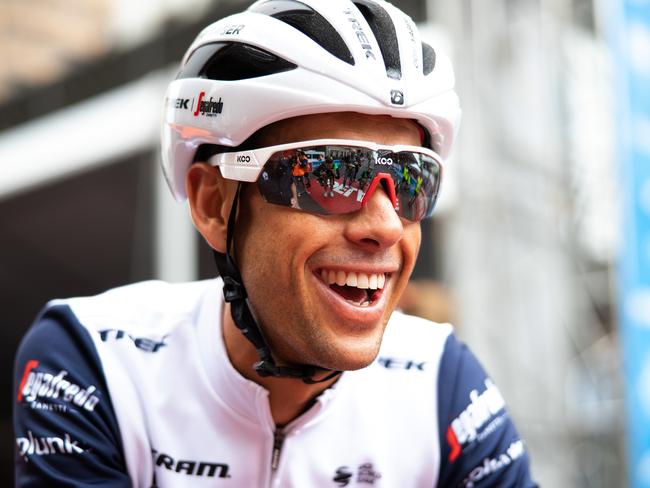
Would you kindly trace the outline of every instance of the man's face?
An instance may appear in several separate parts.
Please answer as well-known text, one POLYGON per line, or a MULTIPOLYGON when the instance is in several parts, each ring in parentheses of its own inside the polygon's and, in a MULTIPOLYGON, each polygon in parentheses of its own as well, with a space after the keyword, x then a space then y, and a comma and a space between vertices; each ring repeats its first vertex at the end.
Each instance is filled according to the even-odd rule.
MULTIPOLYGON (((242 196, 235 237, 235 253, 254 313, 279 363, 310 364, 334 370, 354 370, 368 365, 377 355, 385 326, 411 274, 420 244, 420 225, 400 218, 380 185, 362 209, 350 214, 324 216, 266 203, 254 184, 247 186, 242 196), (386 282, 381 290, 369 290, 351 286, 330 285, 331 276, 350 278, 351 273, 386 282)), ((272 145, 304 140, 327 138, 365 140, 388 145, 399 144, 420 145, 420 133, 415 123, 404 119, 346 113, 304 116, 277 123, 263 131, 256 145, 272 145)))

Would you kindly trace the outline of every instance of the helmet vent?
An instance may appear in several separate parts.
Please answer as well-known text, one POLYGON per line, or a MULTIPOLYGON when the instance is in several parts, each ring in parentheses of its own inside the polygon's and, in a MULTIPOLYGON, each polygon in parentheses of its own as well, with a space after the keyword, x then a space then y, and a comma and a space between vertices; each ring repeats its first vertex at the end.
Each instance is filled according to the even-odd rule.
POLYGON ((333 25, 321 15, 306 4, 293 0, 271 0, 254 6, 249 11, 270 16, 288 24, 310 38, 335 57, 351 65, 355 64, 354 59, 346 44, 333 25))
POLYGON ((435 66, 436 60, 436 54, 433 48, 429 44, 422 42, 423 66, 423 74, 426 75, 430 74, 433 70, 435 66))
POLYGON ((185 65, 179 73, 176 79, 185 78, 199 77, 215 80, 233 81, 259 77, 296 69, 296 65, 260 48, 241 43, 211 43, 199 47, 193 52, 185 65))
POLYGON ((377 41, 384 60, 388 77, 397 80, 401 79, 401 63, 399 55, 399 49, 396 30, 391 17, 385 9, 373 2, 360 0, 353 2, 357 7, 369 25, 377 41))

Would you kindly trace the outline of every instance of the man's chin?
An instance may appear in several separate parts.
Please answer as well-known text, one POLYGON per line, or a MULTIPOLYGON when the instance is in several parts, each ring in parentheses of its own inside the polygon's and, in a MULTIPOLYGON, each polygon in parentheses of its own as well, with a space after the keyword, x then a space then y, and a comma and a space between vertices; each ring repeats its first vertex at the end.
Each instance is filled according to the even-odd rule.
POLYGON ((339 371, 354 371, 366 368, 373 362, 376 357, 375 355, 372 359, 364 361, 349 361, 345 363, 340 365, 337 369, 339 371))
POLYGON ((322 334, 312 338, 300 347, 293 348, 290 353, 279 354, 280 362, 286 365, 297 365, 301 364, 315 366, 325 370, 338 371, 352 371, 362 369, 370 365, 376 358, 380 349, 384 328, 378 325, 375 329, 365 334, 358 334, 345 336, 333 334, 322 334))
POLYGON ((348 350, 342 351, 334 355, 328 354, 327 359, 322 359, 318 362, 319 366, 330 370, 345 371, 353 371, 365 368, 371 364, 376 358, 379 351, 379 347, 372 347, 365 350, 358 350, 352 351, 348 350))

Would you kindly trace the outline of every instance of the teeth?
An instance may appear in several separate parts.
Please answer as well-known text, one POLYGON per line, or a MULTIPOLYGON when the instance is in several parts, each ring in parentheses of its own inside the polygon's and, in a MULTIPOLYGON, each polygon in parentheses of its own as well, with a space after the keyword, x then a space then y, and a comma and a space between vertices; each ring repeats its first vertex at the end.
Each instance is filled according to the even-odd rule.
POLYGON ((353 287, 357 287, 357 274, 354 272, 348 273, 345 285, 353 287))
POLYGON ((369 287, 369 279, 367 274, 363 273, 359 273, 357 279, 357 288, 362 289, 368 289, 369 287))
POLYGON ((378 281, 379 279, 377 275, 375 274, 371 274, 369 277, 369 288, 372 289, 377 289, 378 287, 378 281))
MULTIPOLYGON (((360 272, 347 272, 340 270, 336 271, 323 269, 321 272, 321 276, 324 282, 330 285, 335 284, 341 286, 345 285, 362 289, 369 289, 374 290, 379 289, 383 289, 386 281, 386 275, 383 273, 374 273, 368 274, 360 272)), ((360 306, 368 306, 363 304, 360 306)))
POLYGON ((345 285, 347 280, 346 277, 346 273, 343 271, 338 271, 336 274, 336 284, 340 286, 341 286, 345 285))

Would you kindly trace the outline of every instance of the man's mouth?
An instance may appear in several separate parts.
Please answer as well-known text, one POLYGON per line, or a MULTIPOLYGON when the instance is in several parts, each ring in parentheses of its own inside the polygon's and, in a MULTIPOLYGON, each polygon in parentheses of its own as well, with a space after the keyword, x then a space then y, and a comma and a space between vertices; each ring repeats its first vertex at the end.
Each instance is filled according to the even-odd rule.
POLYGON ((320 274, 324 282, 335 292, 341 296, 348 302, 356 306, 365 307, 369 306, 380 297, 388 276, 384 273, 376 273, 348 272, 340 270, 330 270, 322 269, 320 274))

